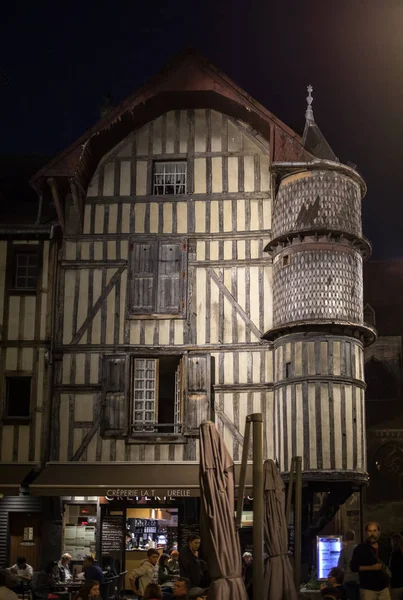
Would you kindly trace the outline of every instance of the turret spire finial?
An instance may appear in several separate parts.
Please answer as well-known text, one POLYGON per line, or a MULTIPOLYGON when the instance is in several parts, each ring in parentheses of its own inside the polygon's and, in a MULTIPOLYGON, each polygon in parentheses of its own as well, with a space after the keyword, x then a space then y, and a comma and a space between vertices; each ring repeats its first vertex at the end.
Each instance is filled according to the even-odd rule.
POLYGON ((313 97, 312 95, 313 89, 312 85, 308 85, 307 87, 308 95, 306 99, 307 101, 307 107, 305 115, 307 121, 314 121, 313 109, 312 108, 313 97))

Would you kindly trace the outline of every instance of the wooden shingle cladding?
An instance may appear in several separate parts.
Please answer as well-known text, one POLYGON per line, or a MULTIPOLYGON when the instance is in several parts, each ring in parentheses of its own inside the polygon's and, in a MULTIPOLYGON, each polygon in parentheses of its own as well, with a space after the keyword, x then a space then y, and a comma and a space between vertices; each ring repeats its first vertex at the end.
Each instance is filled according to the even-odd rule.
MULTIPOLYGON (((132 134, 102 160, 89 187, 85 206, 83 234, 65 235, 61 263, 58 344, 64 358, 56 367, 54 419, 58 421, 52 441, 52 460, 108 461, 113 460, 197 460, 198 446, 194 440, 200 420, 215 418, 235 458, 240 458, 244 420, 248 412, 260 410, 272 414, 272 353, 259 336, 272 325, 271 262, 263 256, 263 249, 270 235, 272 209, 268 146, 257 140, 246 125, 209 109, 175 111, 165 114, 132 134), (182 427, 175 443, 155 442, 155 438, 129 435, 132 389, 130 360, 124 358, 169 356, 184 357, 182 427), (153 194, 152 173, 155 161, 187 161, 187 194, 158 196, 153 194), (125 390, 108 390, 105 385, 107 363, 119 358, 126 371, 125 390), (150 297, 138 294, 139 279, 150 297), (172 267, 169 257, 171 253, 180 269, 172 267), (165 265, 165 271, 158 268, 158 261, 165 265), (139 253, 149 258, 141 263, 139 253), (100 415, 100 426, 93 427, 100 415)), ((272 456, 272 432, 269 427, 266 446, 267 455, 272 456)))
POLYGON ((46 424, 49 390, 47 356, 50 341, 54 272, 57 248, 55 242, 50 240, 24 239, 12 240, 0 240, 0 437, 0 461, 7 461, 39 463, 44 457, 44 443, 43 429, 46 424), (23 417, 6 417, 6 384, 9 377, 25 377, 31 379, 31 388, 29 414, 23 417), (18 254, 36 256, 36 287, 30 286, 27 290, 15 285, 15 258, 18 254))

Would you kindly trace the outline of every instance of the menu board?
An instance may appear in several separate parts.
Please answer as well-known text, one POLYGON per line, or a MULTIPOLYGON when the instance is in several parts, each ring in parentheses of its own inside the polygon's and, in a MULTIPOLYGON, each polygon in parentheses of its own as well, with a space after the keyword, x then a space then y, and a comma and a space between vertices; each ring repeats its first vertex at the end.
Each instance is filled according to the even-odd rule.
POLYGON ((124 546, 124 526, 125 524, 123 515, 107 515, 103 517, 101 535, 101 550, 102 556, 109 556, 120 557, 124 546))
POLYGON ((338 565, 338 561, 342 546, 342 536, 318 536, 317 539, 318 573, 318 579, 326 579, 330 570, 338 565))

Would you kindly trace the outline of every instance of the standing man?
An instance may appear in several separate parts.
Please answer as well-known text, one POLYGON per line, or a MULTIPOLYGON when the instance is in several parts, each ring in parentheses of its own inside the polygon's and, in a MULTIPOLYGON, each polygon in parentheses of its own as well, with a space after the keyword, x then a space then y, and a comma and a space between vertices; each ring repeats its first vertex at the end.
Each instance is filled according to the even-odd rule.
POLYGON ((187 578, 190 582, 190 588, 197 587, 201 587, 202 575, 202 565, 199 558, 199 551, 201 540, 200 536, 191 533, 188 538, 188 545, 185 547, 180 549, 179 556, 179 560, 180 574, 181 578, 187 578))
POLYGON ((386 565, 388 561, 388 554, 385 548, 379 544, 380 530, 379 524, 375 522, 368 522, 365 528, 367 538, 365 542, 357 546, 354 550, 350 566, 352 572, 356 572, 359 576, 360 594, 361 600, 390 600, 389 583, 389 574, 386 565))
POLYGON ((351 570, 350 565, 354 551, 356 547, 355 540, 355 532, 352 530, 345 532, 343 543, 343 547, 340 553, 338 564, 338 567, 344 571, 344 587, 346 591, 348 600, 359 600, 359 577, 358 573, 353 573, 351 570))
POLYGON ((60 574, 60 578, 61 582, 67 582, 72 580, 73 578, 72 574, 69 568, 69 564, 72 558, 71 554, 65 553, 64 553, 58 563, 59 572, 60 574))

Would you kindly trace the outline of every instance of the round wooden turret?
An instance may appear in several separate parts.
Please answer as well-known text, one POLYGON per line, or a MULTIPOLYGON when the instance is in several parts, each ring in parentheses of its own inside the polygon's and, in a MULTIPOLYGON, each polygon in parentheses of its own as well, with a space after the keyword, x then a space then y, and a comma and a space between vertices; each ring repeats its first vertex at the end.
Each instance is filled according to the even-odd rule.
POLYGON ((273 212, 272 239, 266 247, 273 259, 273 328, 263 337, 274 342, 275 360, 274 391, 275 395, 276 453, 282 471, 288 472, 292 456, 302 456, 305 480, 339 480, 361 482, 367 479, 366 468, 363 346, 374 340, 375 331, 364 323, 362 265, 370 250, 369 243, 362 237, 361 214, 361 201, 365 191, 365 184, 355 170, 332 161, 316 161, 306 166, 290 166, 282 172, 273 212))

